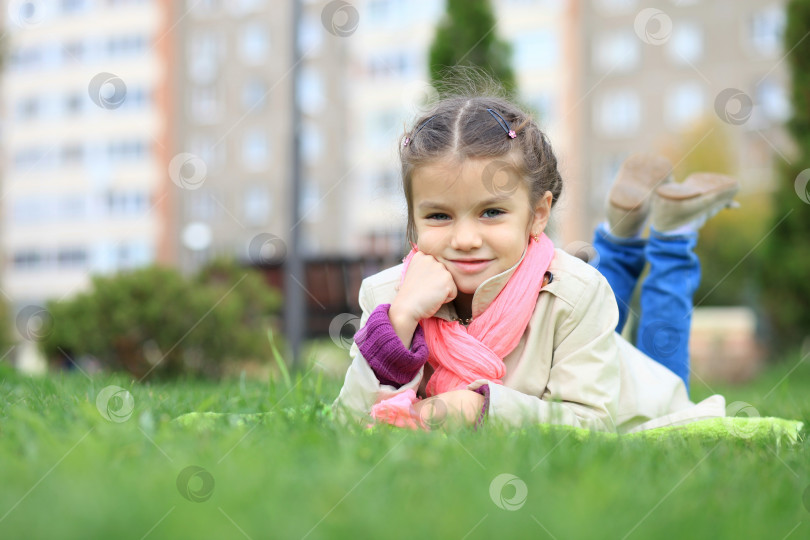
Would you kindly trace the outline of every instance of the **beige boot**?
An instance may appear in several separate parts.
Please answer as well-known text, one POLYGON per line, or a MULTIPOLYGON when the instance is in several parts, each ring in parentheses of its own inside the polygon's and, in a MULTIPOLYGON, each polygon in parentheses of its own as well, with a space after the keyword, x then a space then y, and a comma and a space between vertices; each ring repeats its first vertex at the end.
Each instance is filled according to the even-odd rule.
POLYGON ((670 161, 663 156, 647 153, 638 153, 630 156, 622 165, 609 194, 606 213, 611 234, 620 237, 632 237, 641 233, 646 219, 650 210, 650 199, 658 186, 671 181, 672 165, 670 161))
POLYGON ((732 200, 739 188, 739 182, 732 177, 711 173, 694 173, 681 183, 671 183, 658 187, 652 202, 651 225, 656 231, 665 232, 675 229, 691 222, 695 230, 699 228, 710 218, 724 208, 737 206, 736 202, 732 200))

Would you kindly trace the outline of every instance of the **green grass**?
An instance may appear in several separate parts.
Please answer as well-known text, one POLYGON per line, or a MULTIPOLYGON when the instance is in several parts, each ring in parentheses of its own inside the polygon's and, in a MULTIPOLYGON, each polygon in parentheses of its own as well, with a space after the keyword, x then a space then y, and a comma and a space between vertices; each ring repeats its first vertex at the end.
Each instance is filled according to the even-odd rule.
MULTIPOLYGON (((333 424, 327 410, 338 391, 342 380, 324 377, 317 368, 274 381, 182 382, 135 385, 123 375, 58 374, 32 380, 0 365, 0 538, 378 538, 486 538, 499 537, 576 538, 807 538, 810 534, 810 441, 785 449, 741 439, 719 443, 677 439, 655 444, 639 440, 578 439, 562 431, 533 428, 510 432, 486 427, 478 432, 412 432, 386 427, 372 431, 342 428, 333 424), (125 422, 105 420, 95 404, 98 393, 109 384, 128 388, 134 399, 134 412, 125 422), (259 421, 235 426, 234 417, 224 416, 207 431, 179 426, 170 420, 191 410, 236 413, 270 412, 259 421), (197 503, 182 497, 177 478, 187 466, 201 466, 213 481, 212 490, 206 487, 200 474, 181 484, 194 492, 207 489, 209 498, 197 503), (502 509, 496 503, 515 497, 522 482, 526 488, 525 503, 517 510, 502 509), (516 479, 490 497, 492 480, 504 473, 515 475, 516 479)), ((749 402, 760 414, 810 420, 810 361, 798 365, 798 356, 770 369, 750 386, 730 388, 711 387, 733 401, 749 402)), ((698 400, 712 392, 695 381, 692 398, 698 400)))

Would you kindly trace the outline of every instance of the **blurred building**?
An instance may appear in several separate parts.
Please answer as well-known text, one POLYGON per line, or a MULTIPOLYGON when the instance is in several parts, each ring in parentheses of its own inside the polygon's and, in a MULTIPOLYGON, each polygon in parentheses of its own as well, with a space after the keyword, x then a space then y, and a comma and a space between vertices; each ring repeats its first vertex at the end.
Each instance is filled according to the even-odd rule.
POLYGON ((164 240, 168 235, 164 155, 167 142, 166 73, 166 46, 161 40, 167 21, 163 2, 140 0, 110 0, 95 2, 77 0, 56 2, 5 1, 4 69, 2 93, 3 126, 2 167, 3 200, 2 244, 6 257, 1 284, 9 300, 18 306, 48 298, 60 298, 87 286, 90 273, 106 273, 170 258, 164 240))
POLYGON ((291 224, 290 200, 292 109, 291 85, 293 56, 292 1, 274 2, 263 0, 218 1, 217 0, 176 2, 171 19, 178 22, 170 34, 176 59, 170 70, 173 79, 172 138, 176 162, 169 164, 169 173, 176 190, 173 254, 182 270, 192 271, 219 254, 257 262, 279 256, 294 226, 300 227, 305 254, 338 253, 345 248, 346 221, 351 212, 346 179, 344 86, 345 42, 332 27, 327 28, 320 18, 326 2, 315 0, 302 3, 302 21, 297 39, 300 58, 297 101, 301 104, 302 201, 300 223, 291 224), (268 233, 280 238, 276 253, 261 250, 268 233))
MULTIPOLYGON (((289 190, 291 155, 292 2, 260 0, 43 0, 38 2, 4 1, 6 58, 2 89, 3 157, 2 245, 6 258, 1 284, 10 301, 20 306, 66 297, 88 286, 91 276, 160 262, 191 272, 215 256, 224 255, 254 262, 279 256, 290 233, 289 190), (260 233, 280 238, 276 252, 267 250, 260 233)), ((351 210, 346 194, 346 158, 341 150, 345 125, 343 40, 320 20, 325 2, 305 1, 298 45, 301 56, 298 99, 302 106, 303 197, 300 223, 305 253, 339 253, 349 237, 343 224, 351 210)))
POLYGON ((788 75, 782 45, 785 17, 783 0, 683 0, 679 1, 593 0, 581 2, 581 44, 578 63, 582 68, 581 85, 576 92, 581 98, 576 126, 577 155, 581 157, 582 168, 578 176, 568 180, 589 188, 576 209, 584 218, 575 222, 571 238, 590 240, 592 227, 603 218, 607 192, 622 161, 630 152, 643 150, 665 152, 678 164, 703 152, 730 153, 731 172, 740 177, 743 193, 765 189, 772 185, 775 162, 789 159, 784 150, 789 145, 782 126, 790 111, 786 92, 788 75))
MULTIPOLYGON (((13 303, 23 305, 66 296, 86 286, 90 275, 159 262, 191 271, 219 254, 256 262, 279 254, 264 250, 268 234, 278 238, 280 250, 290 235, 292 0, 4 0, 6 58, 2 91, 2 245, 6 257, 1 286, 13 303)), ((513 62, 522 99, 533 106, 556 151, 567 186, 549 231, 558 245, 589 239, 592 228, 603 216, 604 197, 620 163, 630 151, 673 149, 698 120, 711 118, 728 137, 745 190, 767 185, 774 160, 783 159, 784 134, 779 126, 788 113, 785 66, 782 57, 783 2, 778 0, 492 0, 498 22, 494 31, 513 46, 513 62)), ((432 97, 426 56, 444 7, 444 0, 301 0, 303 15, 297 43, 301 57, 297 101, 301 104, 302 185, 301 226, 305 254, 372 255, 395 258, 405 254, 405 204, 401 191, 396 145, 405 125, 414 121, 420 104, 432 97)))

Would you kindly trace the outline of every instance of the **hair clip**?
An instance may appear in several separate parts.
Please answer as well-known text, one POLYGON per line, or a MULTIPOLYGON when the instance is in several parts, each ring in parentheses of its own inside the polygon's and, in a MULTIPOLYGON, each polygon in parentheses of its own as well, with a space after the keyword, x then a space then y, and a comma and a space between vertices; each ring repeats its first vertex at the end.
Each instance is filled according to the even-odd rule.
POLYGON ((492 109, 488 108, 486 109, 499 124, 504 130, 511 139, 516 138, 516 134, 514 130, 510 129, 508 122, 496 111, 492 109))
MULTIPOLYGON (((419 128, 414 132, 413 137, 417 135, 419 131, 423 128, 434 118, 435 118, 435 115, 429 118, 419 126, 419 128)), ((403 142, 403 147, 406 147, 411 142, 412 138, 412 137, 408 137, 406 136, 405 140, 403 142)))

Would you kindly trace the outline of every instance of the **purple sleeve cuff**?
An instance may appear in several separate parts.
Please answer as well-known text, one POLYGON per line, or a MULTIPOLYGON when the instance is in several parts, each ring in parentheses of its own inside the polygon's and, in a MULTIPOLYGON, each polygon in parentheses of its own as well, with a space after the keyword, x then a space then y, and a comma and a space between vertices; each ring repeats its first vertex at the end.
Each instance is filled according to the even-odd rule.
POLYGON ((488 384, 485 384, 473 391, 483 396, 484 396, 484 404, 481 412, 474 426, 476 431, 483 423, 488 411, 490 400, 490 392, 488 384))
POLYGON ((428 349, 421 326, 417 325, 412 341, 410 350, 406 349, 396 332, 388 316, 390 304, 381 304, 375 308, 364 326, 355 335, 354 339, 361 353, 368 363, 381 383, 397 387, 401 386, 412 380, 428 359, 428 349))

